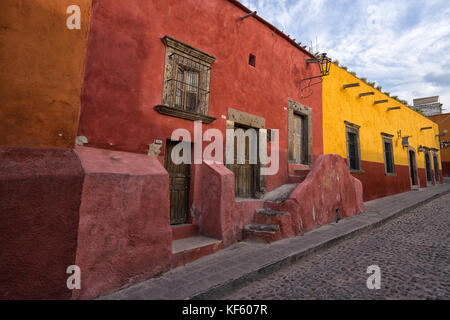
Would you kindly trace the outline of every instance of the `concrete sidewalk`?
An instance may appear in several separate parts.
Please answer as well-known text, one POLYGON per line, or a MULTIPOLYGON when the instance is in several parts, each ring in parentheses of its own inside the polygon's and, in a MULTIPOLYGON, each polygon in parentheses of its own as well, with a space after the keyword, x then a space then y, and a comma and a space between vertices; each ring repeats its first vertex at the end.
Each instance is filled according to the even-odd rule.
POLYGON ((181 267, 172 270, 157 278, 153 278, 138 284, 106 296, 99 299, 213 299, 260 278, 317 251, 331 246, 339 241, 350 238, 384 223, 415 207, 442 195, 450 192, 450 182, 441 185, 404 193, 365 202, 365 213, 347 218, 311 231, 302 236, 282 240, 269 244, 253 242, 240 242, 213 254, 207 256, 181 267))

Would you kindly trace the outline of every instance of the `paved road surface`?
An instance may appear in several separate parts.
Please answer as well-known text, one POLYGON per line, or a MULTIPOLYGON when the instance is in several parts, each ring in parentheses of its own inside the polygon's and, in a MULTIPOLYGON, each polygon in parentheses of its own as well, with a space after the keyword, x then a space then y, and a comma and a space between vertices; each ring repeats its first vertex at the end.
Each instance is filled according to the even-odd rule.
POLYGON ((226 296, 221 299, 418 299, 450 299, 450 193, 413 210, 374 230, 345 241, 278 271, 259 281, 254 282, 226 296), (369 290, 365 284, 369 276, 366 272, 369 265, 378 265, 381 270, 381 290, 369 290))

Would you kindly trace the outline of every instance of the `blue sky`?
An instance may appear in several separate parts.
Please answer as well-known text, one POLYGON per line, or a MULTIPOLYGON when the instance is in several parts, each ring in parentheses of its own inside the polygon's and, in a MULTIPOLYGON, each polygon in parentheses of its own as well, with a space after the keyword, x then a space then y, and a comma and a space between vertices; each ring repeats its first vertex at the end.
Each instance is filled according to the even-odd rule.
POLYGON ((446 110, 443 112, 450 112, 450 0, 430 0, 426 1, 406 0, 373 1, 365 0, 241 0, 249 9, 257 11, 259 15, 302 44, 310 46, 312 41, 314 51, 327 52, 330 57, 349 67, 349 70, 357 73, 358 77, 363 77, 375 82, 393 95, 397 95, 412 104, 412 98, 438 95, 446 110))

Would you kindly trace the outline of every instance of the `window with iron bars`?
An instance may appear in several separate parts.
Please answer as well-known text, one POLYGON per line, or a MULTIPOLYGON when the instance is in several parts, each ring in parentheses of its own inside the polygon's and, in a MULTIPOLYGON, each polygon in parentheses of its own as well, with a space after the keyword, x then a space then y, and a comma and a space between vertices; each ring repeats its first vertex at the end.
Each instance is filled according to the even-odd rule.
POLYGON ((174 114, 179 114, 179 112, 197 114, 207 116, 209 107, 209 89, 211 64, 215 58, 201 51, 167 36, 162 39, 166 46, 166 58, 164 78, 163 99, 163 104, 167 106, 172 110, 174 114))
POLYGON ((199 79, 200 73, 197 71, 189 69, 181 65, 178 65, 176 73, 175 98, 175 107, 180 108, 184 110, 193 112, 197 111, 197 107, 199 102, 199 79))
POLYGON ((393 147, 393 143, 392 141, 393 135, 382 133, 383 150, 384 154, 385 166, 385 174, 388 175, 394 175, 395 173, 394 156, 393 147))
POLYGON ((350 172, 358 171, 362 171, 361 164, 361 155, 359 135, 359 130, 360 126, 353 124, 349 122, 345 121, 346 136, 347 152, 347 162, 350 172))

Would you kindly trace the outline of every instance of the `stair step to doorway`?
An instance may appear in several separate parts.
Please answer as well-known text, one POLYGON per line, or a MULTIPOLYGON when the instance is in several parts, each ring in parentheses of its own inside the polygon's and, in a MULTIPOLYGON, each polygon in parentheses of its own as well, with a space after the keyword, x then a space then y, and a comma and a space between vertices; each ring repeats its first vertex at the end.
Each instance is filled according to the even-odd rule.
POLYGON ((204 256, 212 253, 222 248, 222 241, 220 240, 204 236, 199 235, 175 240, 172 243, 172 268, 174 268, 188 263, 198 259, 204 256))
POLYGON ((293 170, 295 171, 294 172, 296 176, 300 176, 305 177, 308 175, 311 170, 310 168, 298 168, 293 170))
POLYGON ((256 224, 265 225, 275 225, 279 227, 284 221, 284 220, 288 219, 290 222, 290 215, 286 212, 282 212, 269 209, 258 209, 260 210, 256 210, 254 221, 256 224))
POLYGON ((260 242, 267 243, 273 242, 280 239, 279 225, 260 224, 256 223, 254 224, 250 224, 244 227, 243 234, 244 239, 252 240, 260 242))
POLYGON ((297 184, 303 182, 305 180, 306 176, 294 175, 289 175, 288 177, 288 181, 290 184, 295 183, 297 184))
POLYGON ((172 236, 173 240, 177 240, 185 238, 197 236, 199 231, 198 230, 198 225, 190 224, 181 224, 179 225, 172 225, 172 236))

